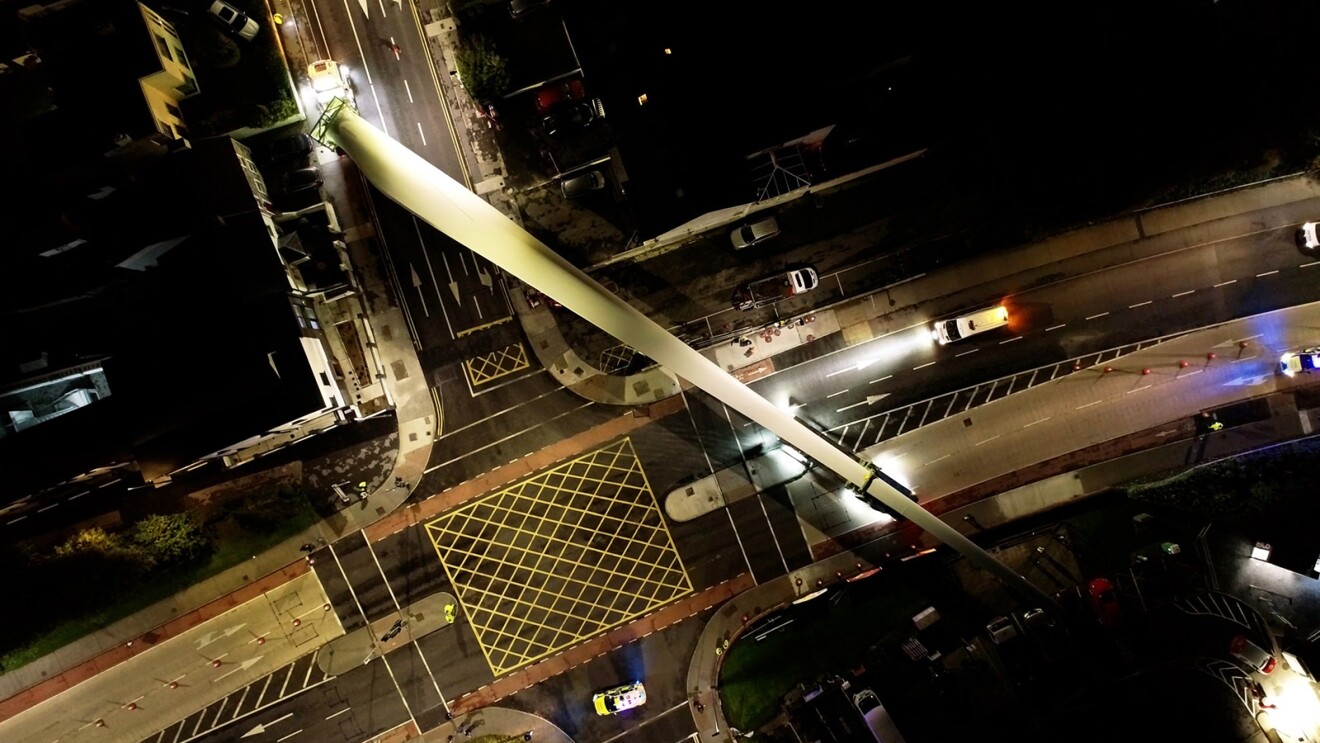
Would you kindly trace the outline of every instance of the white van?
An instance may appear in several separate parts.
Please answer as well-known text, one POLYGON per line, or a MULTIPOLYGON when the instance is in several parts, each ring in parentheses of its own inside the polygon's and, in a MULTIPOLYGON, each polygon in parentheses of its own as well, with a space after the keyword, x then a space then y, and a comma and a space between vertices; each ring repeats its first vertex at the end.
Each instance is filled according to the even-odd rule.
POLYGON ((932 335, 940 344, 946 344, 966 338, 976 334, 1008 325, 1009 316, 1007 308, 1001 305, 995 307, 979 311, 952 319, 939 321, 934 324, 932 335))
POLYGON ((903 737, 875 693, 869 689, 864 689, 853 696, 854 704, 863 717, 874 739, 879 743, 906 743, 903 737))

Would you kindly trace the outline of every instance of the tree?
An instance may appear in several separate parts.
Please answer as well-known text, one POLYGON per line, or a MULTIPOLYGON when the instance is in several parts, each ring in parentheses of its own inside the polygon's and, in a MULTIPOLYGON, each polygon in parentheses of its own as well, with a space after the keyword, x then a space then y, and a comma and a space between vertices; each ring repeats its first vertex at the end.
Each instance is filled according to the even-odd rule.
POLYGON ((498 53, 493 44, 484 36, 474 35, 456 53, 457 70, 461 83, 471 97, 476 101, 488 100, 499 96, 507 89, 511 82, 506 60, 498 53))
POLYGON ((209 545, 207 537, 188 514, 177 513, 165 515, 151 515, 136 524, 133 529, 132 540, 140 549, 163 564, 183 563, 194 559, 205 553, 209 545))

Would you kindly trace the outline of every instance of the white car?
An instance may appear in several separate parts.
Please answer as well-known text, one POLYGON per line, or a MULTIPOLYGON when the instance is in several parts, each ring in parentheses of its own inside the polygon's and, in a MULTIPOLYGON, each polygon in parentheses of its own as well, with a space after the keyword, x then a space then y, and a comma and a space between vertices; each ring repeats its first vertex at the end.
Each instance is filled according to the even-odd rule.
POLYGON ((734 229, 730 234, 732 244, 735 249, 740 249, 748 247, 777 236, 781 230, 773 216, 740 226, 734 229))
POLYGON ((342 69, 334 60, 318 60, 311 63, 308 68, 308 73, 312 87, 316 94, 318 102, 324 105, 337 98, 342 98, 351 103, 352 99, 351 93, 342 69))
POLYGON ((944 320, 936 322, 932 331, 933 338, 943 345, 980 333, 1007 325, 1009 321, 1009 312, 1003 305, 983 310, 949 320, 944 320))
POLYGON ((1299 352, 1288 352, 1281 355, 1279 362, 1279 371, 1286 376, 1292 377, 1299 373, 1309 373, 1320 367, 1320 348, 1306 348, 1299 352))
POLYGON ((1320 235, 1317 231, 1320 223, 1314 222, 1305 222, 1298 229, 1296 235, 1296 239, 1299 246, 1307 250, 1313 250, 1320 247, 1320 235))
POLYGON ((253 20, 233 6, 222 0, 216 0, 209 6, 209 15, 221 26, 232 33, 247 41, 252 41, 259 29, 258 24, 253 20))
POLYGON ((645 705, 647 698, 645 687, 641 681, 635 681, 593 695, 593 706, 598 715, 610 715, 645 705))

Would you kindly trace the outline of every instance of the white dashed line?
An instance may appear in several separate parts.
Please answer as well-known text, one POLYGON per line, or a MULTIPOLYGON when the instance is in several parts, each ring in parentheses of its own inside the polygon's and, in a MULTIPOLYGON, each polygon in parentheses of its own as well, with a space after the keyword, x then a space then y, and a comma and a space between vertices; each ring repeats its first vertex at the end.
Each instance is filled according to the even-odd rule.
POLYGON ((1153 300, 1147 300, 1147 301, 1131 305, 1129 305, 1128 309, 1133 309, 1152 304, 1153 300))
POLYGON ((925 466, 928 466, 934 464, 950 457, 952 453, 946 454, 934 460, 927 462, 925 466))
POLYGON ((827 399, 840 395, 845 394, 849 389, 845 389, 838 392, 827 395, 827 399))
POLYGON ((1062 323, 1045 329, 1047 333, 1048 332, 1066 327, 1066 323, 1062 323))
POLYGON ((1217 288, 1225 286, 1236 283, 1237 281, 1236 279, 1223 282, 1214 285, 1213 288, 1217 288))
POLYGON ((1317 262, 1312 262, 1300 265, 1299 268, 1306 268, 1315 266, 1320 265, 1320 261, 1315 261, 1317 262))
POLYGON ((1111 313, 1107 312, 1102 313, 1086 317, 1085 320, 1091 320, 1099 318, 1106 316, 1111 313))
POLYGON ((981 349, 977 348, 979 349, 974 349, 960 353, 956 354, 956 357, 960 357, 972 354, 977 352, 981 349))
POLYGON ((846 368, 833 372, 826 374, 825 377, 828 378, 849 372, 856 371, 856 367, 846 368))
POLYGON ((1203 370, 1200 369, 1180 375, 1185 378, 1197 374, 1202 373, 1203 370))
POLYGON ((352 709, 347 707, 346 708, 332 714, 324 718, 327 720, 331 719, 337 716, 350 711, 352 709))
POLYGON ((1130 394, 1144 390, 1149 388, 1153 385, 1146 385, 1144 386, 1127 391, 1125 394, 1130 394))
POLYGON ((893 375, 886 375, 886 376, 875 380, 871 380, 868 384, 873 384, 887 380, 892 378, 893 375))
POLYGON ((1279 270, 1274 270, 1266 272, 1257 274, 1256 275, 1257 278, 1264 277, 1272 275, 1279 273, 1279 270))
POLYGON ((1195 293, 1196 289, 1194 289, 1171 295, 1171 298, 1176 298, 1189 295, 1195 293))
POLYGON ((976 443, 974 446, 979 446, 999 438, 1001 435, 996 435, 976 443))
POLYGON ((12 525, 21 521, 28 517, 24 515, 6 522, 6 525, 12 525))
POLYGON ((1075 410, 1079 410, 1098 404, 1103 401, 1098 400, 1076 407, 1075 410))
POLYGON ((937 362, 933 361, 913 368, 913 371, 919 370, 933 365, 937 362))
POLYGON ((1001 341, 1000 341, 999 345, 1003 345, 1012 342, 1017 341, 1022 339, 1022 336, 1018 336, 1013 338, 1001 341))
POLYGON ((41 513, 56 507, 61 504, 55 503, 38 509, 36 512, 41 513))
POLYGON ((1034 421, 1025 425, 1024 428, 1030 427, 1049 420, 1053 417, 1048 415, 1047 417, 1034 421))

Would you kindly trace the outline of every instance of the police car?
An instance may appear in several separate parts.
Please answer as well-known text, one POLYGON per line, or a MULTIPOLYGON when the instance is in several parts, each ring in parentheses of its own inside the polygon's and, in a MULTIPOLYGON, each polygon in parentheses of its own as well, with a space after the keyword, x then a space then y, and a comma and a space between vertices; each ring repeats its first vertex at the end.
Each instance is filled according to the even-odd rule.
POLYGON ((1282 355, 1279 361, 1279 371, 1283 374, 1290 377, 1300 372, 1310 372, 1320 367, 1320 348, 1306 348, 1297 353, 1289 352, 1282 355))
POLYGON ((644 705, 646 701, 646 692, 643 684, 639 680, 598 693, 593 696, 593 704, 598 715, 610 715, 644 705))

